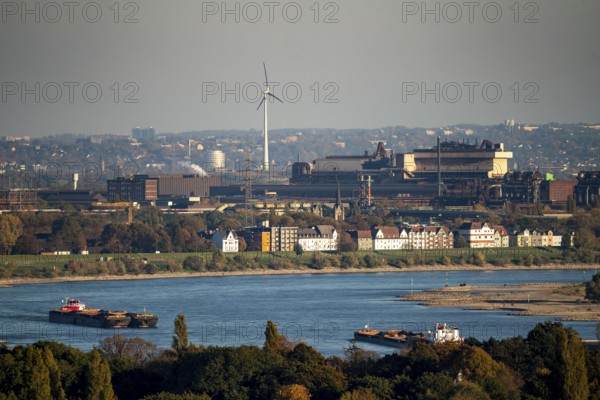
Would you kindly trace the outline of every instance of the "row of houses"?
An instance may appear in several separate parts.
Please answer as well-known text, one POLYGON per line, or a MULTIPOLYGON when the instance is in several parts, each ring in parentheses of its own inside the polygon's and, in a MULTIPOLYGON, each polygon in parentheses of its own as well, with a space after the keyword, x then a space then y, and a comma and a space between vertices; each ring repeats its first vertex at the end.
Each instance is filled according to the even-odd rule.
MULTIPOLYGON (((539 231, 535 230, 531 231, 526 228, 523 232, 510 236, 510 246, 519 247, 537 247, 539 246, 546 247, 550 246, 555 247, 561 246, 563 241, 563 236, 554 234, 552 230, 544 231, 539 231)), ((573 240, 575 236, 571 235, 569 242, 570 247, 574 245, 573 240)))
MULTIPOLYGON (((509 233, 505 227, 487 222, 472 222, 462 224, 458 230, 458 235, 463 236, 469 248, 475 248, 514 247, 557 247, 562 246, 563 236, 556 234, 551 230, 545 231, 532 230, 526 229, 521 232, 517 232, 509 233)), ((574 234, 569 237, 569 245, 573 246, 574 234)))
MULTIPOLYGON (((317 225, 309 228, 303 229, 296 227, 270 227, 266 226, 244 229, 239 233, 244 239, 247 244, 249 250, 265 252, 294 251, 298 244, 304 251, 337 251, 339 247, 339 233, 332 225, 317 225)), ((233 231, 217 231, 213 236, 213 240, 216 244, 218 248, 225 252, 239 252, 239 242, 238 233, 233 231)))
POLYGON ((413 226, 397 227, 376 227, 371 230, 362 230, 350 232, 351 236, 355 241, 358 250, 390 250, 413 249, 431 249, 454 248, 454 234, 448 227, 442 226, 413 226))
MULTIPOLYGON (((562 235, 557 235, 551 230, 546 231, 528 230, 510 233, 505 227, 487 222, 471 222, 462 224, 455 233, 445 226, 377 226, 370 230, 358 230, 348 232, 358 250, 446 249, 464 246, 471 248, 538 247, 562 246, 562 235)), ((298 244, 305 251, 338 251, 340 241, 340 233, 332 225, 317 225, 306 229, 295 227, 270 227, 266 224, 263 226, 244 229, 237 233, 233 231, 216 232, 212 238, 222 252, 239 252, 239 235, 244 238, 248 250, 266 252, 294 251, 298 244)), ((570 241, 573 246, 572 235, 570 241)))
MULTIPOLYGON (((244 229, 238 233, 231 231, 214 233, 213 239, 219 248, 225 252, 235 252, 239 251, 238 234, 242 235, 247 244, 249 250, 266 252, 279 251, 294 251, 297 244, 305 251, 338 251, 340 241, 340 233, 332 225, 318 225, 305 229, 294 227, 272 227, 266 226, 244 229)), ((388 250, 411 249, 437 249, 454 247, 454 233, 444 226, 410 226, 408 227, 376 227, 371 230, 349 232, 358 250, 388 250)))

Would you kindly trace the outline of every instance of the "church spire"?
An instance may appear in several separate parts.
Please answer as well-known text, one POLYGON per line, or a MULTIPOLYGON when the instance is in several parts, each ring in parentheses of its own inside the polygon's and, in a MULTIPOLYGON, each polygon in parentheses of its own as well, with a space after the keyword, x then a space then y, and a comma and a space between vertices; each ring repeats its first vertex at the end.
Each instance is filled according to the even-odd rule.
POLYGON ((334 219, 338 221, 344 220, 345 218, 345 214, 343 205, 341 197, 341 194, 339 181, 337 181, 337 195, 336 202, 334 208, 334 219))

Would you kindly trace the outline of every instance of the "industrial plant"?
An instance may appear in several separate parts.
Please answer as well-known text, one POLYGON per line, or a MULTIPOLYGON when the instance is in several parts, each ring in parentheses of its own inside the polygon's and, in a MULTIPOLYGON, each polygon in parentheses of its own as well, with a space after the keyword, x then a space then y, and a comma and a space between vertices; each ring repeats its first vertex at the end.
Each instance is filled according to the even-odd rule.
POLYGON ((543 174, 538 171, 509 171, 509 165, 514 153, 506 150, 503 143, 458 141, 442 141, 438 138, 436 145, 431 147, 398 154, 386 149, 383 142, 379 142, 373 154, 366 151, 361 155, 330 155, 311 161, 297 161, 290 166, 291 173, 288 182, 275 182, 259 174, 251 179, 252 183, 238 181, 228 185, 234 180, 222 174, 222 186, 211 186, 209 195, 232 199, 249 197, 245 191, 252 190, 251 197, 261 199, 269 195, 282 199, 309 200, 336 199, 338 189, 344 200, 357 201, 362 207, 368 207, 378 199, 393 199, 408 205, 471 206, 477 204, 492 206, 503 206, 508 203, 529 206, 540 204, 564 208, 569 198, 573 198, 576 185, 586 185, 585 194, 578 188, 577 202, 583 205, 590 204, 598 197, 598 174, 581 173, 577 180, 554 180, 551 174, 543 174), (596 184, 590 183, 595 177, 596 184))

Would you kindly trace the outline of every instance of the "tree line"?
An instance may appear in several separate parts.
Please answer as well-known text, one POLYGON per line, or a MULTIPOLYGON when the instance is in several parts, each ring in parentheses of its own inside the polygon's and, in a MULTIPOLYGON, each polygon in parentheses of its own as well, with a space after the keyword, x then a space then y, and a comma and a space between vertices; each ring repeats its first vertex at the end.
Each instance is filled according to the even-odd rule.
MULTIPOLYGON (((0 215, 0 254, 38 254, 42 251, 75 251, 88 250, 92 253, 125 253, 214 252, 216 248, 214 243, 206 237, 206 232, 218 230, 238 230, 245 226, 247 218, 244 210, 236 212, 212 212, 194 215, 164 214, 155 207, 146 207, 135 211, 133 225, 127 225, 119 214, 89 214, 77 212, 66 212, 58 214, 48 214, 28 212, 0 215)), ((504 225, 509 231, 520 231, 524 229, 551 230, 565 234, 575 232, 575 249, 570 258, 583 262, 594 262, 600 259, 600 206, 587 211, 579 211, 571 218, 564 220, 533 219, 519 213, 508 212, 502 216, 490 214, 491 223, 504 225)), ((398 216, 388 208, 379 208, 365 214, 360 212, 357 204, 353 204, 347 211, 346 221, 336 221, 329 215, 321 216, 308 212, 293 212, 285 215, 265 214, 257 216, 256 224, 269 220, 270 226, 294 226, 304 228, 315 225, 332 225, 342 233, 340 247, 343 252, 355 250, 355 245, 345 231, 356 230, 367 230, 377 225, 390 226, 406 223, 418 223, 417 219, 398 216)), ((454 231, 465 221, 460 218, 441 221, 454 231)), ((257 250, 242 240, 241 249, 257 250)), ((456 247, 461 247, 460 236, 456 247)))
POLYGON ((168 349, 157 349, 155 345, 140 338, 126 338, 120 335, 106 338, 88 353, 58 343, 45 341, 26 346, 0 349, 0 399, 138 399, 157 400, 228 399, 292 400, 319 399, 368 400, 414 399, 425 400, 438 399, 475 400, 498 399, 553 399, 592 400, 600 399, 600 350, 588 351, 573 329, 564 327, 561 323, 547 322, 536 325, 527 336, 500 340, 492 339, 481 342, 471 338, 464 343, 416 344, 409 352, 382 356, 351 343, 342 356, 325 357, 307 343, 291 341, 279 333, 275 323, 267 321, 264 346, 217 347, 191 343, 184 315, 180 313, 175 319, 172 346, 168 349))

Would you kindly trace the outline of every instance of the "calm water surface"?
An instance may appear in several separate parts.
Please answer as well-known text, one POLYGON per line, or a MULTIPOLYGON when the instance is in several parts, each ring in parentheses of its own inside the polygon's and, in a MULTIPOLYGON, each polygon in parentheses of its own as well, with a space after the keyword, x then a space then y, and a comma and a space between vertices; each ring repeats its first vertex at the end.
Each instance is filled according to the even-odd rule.
MULTIPOLYGON (((0 289, 0 338, 12 345, 44 340, 54 340, 86 350, 95 346, 101 340, 115 331, 48 323, 48 310, 60 305, 61 297, 79 298, 88 306, 141 312, 145 309, 161 317, 157 329, 125 329, 118 332, 128 336, 140 336, 162 347, 169 347, 173 333, 173 320, 179 311, 185 314, 191 343, 209 345, 263 344, 266 320, 275 321, 283 335, 310 343, 326 355, 341 354, 348 345, 354 331, 367 324, 376 329, 402 328, 417 331, 425 331, 438 321, 458 325, 463 335, 484 339, 491 337, 501 338, 526 334, 536 323, 549 319, 545 317, 510 316, 499 312, 427 307, 411 302, 396 301, 396 295, 444 286, 447 278, 445 272, 416 272, 406 273, 257 276, 60 283, 15 286, 0 289)), ((448 272, 448 284, 491 285, 533 282, 582 282, 585 272, 577 270, 519 271, 448 272)), ((566 322, 586 338, 595 338, 595 322, 566 322)), ((394 350, 360 343, 362 347, 386 353, 394 350)), ((594 271, 585 271, 588 280, 594 271)))

